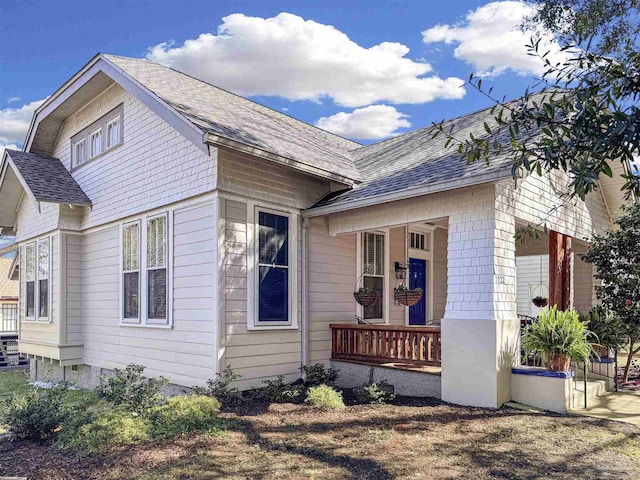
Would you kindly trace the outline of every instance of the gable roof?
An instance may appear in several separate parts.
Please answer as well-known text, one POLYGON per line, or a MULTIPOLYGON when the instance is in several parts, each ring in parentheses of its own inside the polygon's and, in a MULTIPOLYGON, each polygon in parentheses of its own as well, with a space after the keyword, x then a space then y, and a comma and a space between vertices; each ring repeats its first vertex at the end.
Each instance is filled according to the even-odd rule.
MULTIPOLYGON (((493 181, 509 177, 512 163, 509 158, 509 149, 487 162, 480 161, 470 164, 453 148, 446 147, 447 137, 441 134, 434 138, 435 127, 430 126, 352 151, 354 162, 366 180, 352 189, 331 194, 310 207, 309 216, 319 215, 339 210, 357 208, 371 204, 394 200, 493 181)), ((490 108, 446 121, 442 125, 446 131, 453 127, 456 136, 467 139, 472 132, 477 139, 487 135, 483 123, 496 124, 490 108)))
POLYGON ((207 134, 211 134, 316 168, 329 174, 338 174, 356 183, 361 177, 350 156, 349 151, 362 145, 320 129, 282 113, 167 67, 145 59, 138 59, 102 54, 104 58, 141 84, 207 134))
POLYGON ((7 158, 24 187, 36 202, 61 203, 74 205, 91 206, 91 201, 59 159, 50 157, 44 157, 36 154, 12 150, 6 150, 7 158))

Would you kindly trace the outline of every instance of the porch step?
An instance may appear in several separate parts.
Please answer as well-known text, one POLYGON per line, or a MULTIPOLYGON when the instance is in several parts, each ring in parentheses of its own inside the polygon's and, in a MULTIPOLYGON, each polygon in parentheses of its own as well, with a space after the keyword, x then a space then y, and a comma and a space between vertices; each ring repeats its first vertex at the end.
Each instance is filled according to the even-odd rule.
MULTIPOLYGON (((587 405, 589 405, 589 401, 605 395, 608 393, 607 386, 608 382, 604 379, 588 379, 586 387, 587 405)), ((583 379, 578 379, 572 390, 572 409, 578 410, 584 408, 585 388, 583 379)))

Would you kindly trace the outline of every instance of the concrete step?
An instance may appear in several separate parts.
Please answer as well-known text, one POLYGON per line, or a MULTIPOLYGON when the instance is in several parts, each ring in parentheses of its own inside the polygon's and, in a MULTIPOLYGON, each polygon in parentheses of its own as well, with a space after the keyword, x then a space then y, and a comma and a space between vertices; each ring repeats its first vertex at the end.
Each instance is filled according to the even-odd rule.
MULTIPOLYGON (((608 382, 604 379, 589 379, 586 386, 587 406, 588 406, 590 400, 606 395, 608 391, 607 388, 608 382)), ((578 379, 572 390, 572 409, 584 409, 585 388, 583 379, 578 379)))

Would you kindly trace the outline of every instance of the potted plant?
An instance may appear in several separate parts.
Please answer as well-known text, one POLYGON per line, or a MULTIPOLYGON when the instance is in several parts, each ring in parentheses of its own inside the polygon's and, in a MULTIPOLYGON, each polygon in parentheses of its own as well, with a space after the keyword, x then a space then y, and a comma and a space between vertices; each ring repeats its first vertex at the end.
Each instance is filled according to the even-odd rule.
POLYGON ((372 289, 365 287, 361 287, 353 293, 356 302, 364 307, 367 307, 371 305, 376 301, 377 297, 377 292, 372 289))
POLYGON ((587 329, 587 324, 581 321, 578 314, 575 310, 560 311, 555 306, 541 311, 538 320, 526 327, 522 339, 522 348, 527 356, 533 353, 542 354, 547 370, 558 371, 569 371, 570 360, 581 361, 587 361, 590 354, 593 350, 590 338, 593 334, 587 329))
POLYGON ((599 357, 603 359, 609 358, 610 352, 619 348, 626 344, 626 337, 624 327, 619 317, 609 310, 605 310, 602 306, 595 306, 589 313, 587 321, 590 330, 597 339, 597 344, 594 344, 594 348, 599 357))
POLYGON ((403 282, 394 288, 394 300, 402 305, 411 307, 412 306, 419 302, 422 297, 423 291, 421 288, 409 289, 403 282))
POLYGON ((532 299, 532 303, 536 306, 542 308, 547 306, 548 304, 548 298, 543 296, 537 296, 532 299))

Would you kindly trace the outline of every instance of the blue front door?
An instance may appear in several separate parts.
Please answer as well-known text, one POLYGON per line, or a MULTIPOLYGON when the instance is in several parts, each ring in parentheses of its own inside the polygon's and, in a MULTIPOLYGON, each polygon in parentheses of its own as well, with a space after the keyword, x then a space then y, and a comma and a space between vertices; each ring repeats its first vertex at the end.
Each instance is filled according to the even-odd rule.
POLYGON ((420 288, 424 291, 422 297, 418 303, 409 308, 409 325, 426 325, 426 260, 411 258, 409 260, 409 271, 408 288, 411 289, 420 288))

